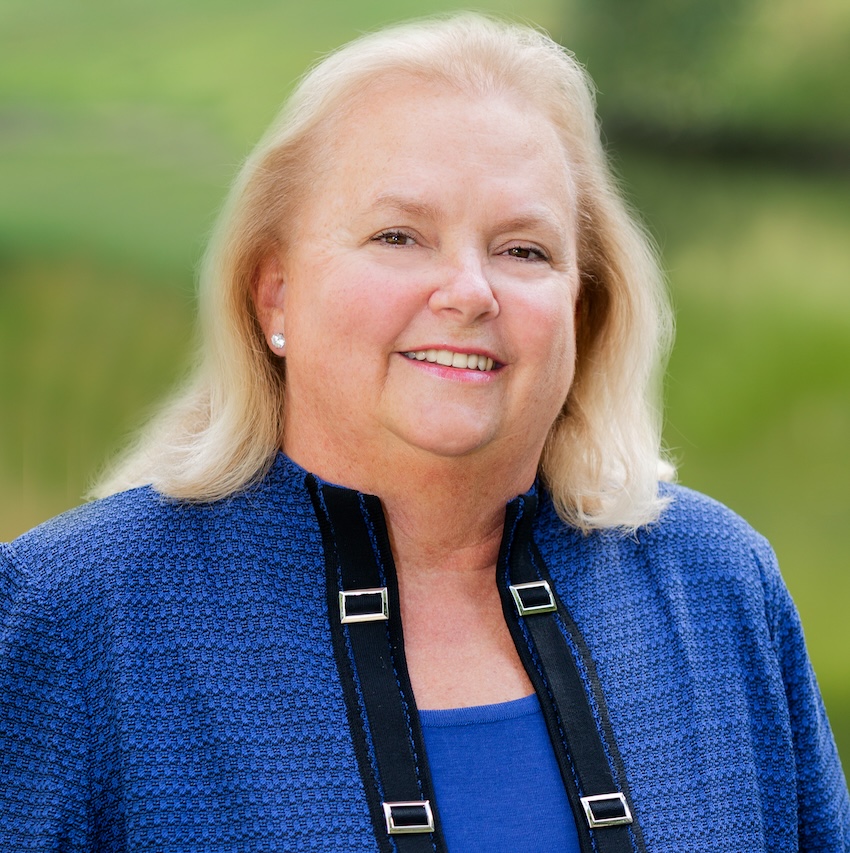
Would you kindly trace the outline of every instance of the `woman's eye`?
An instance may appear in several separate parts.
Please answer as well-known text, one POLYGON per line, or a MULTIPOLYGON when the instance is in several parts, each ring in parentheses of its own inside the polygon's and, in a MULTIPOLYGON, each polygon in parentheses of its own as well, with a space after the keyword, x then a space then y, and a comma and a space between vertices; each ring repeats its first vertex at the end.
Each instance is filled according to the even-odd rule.
POLYGON ((372 238, 373 241, 383 243, 392 246, 405 246, 413 244, 415 242, 412 236, 405 232, 397 230, 388 230, 380 233, 372 238))
POLYGON ((524 246, 520 245, 509 248, 506 252, 508 256, 524 260, 548 260, 548 256, 542 250, 532 246, 524 246))

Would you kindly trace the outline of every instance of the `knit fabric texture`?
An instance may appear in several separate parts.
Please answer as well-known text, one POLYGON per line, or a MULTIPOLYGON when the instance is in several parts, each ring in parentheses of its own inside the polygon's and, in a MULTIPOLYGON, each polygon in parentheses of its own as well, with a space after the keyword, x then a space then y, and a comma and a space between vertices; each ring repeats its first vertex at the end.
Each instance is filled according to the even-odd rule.
MULTIPOLYGON (((331 644, 321 537, 301 469, 281 455, 263 482, 227 500, 202 505, 171 501, 144 487, 90 504, 52 520, 0 549, 0 851, 90 851, 377 851, 331 644)), ((561 522, 542 494, 534 535, 556 587, 592 652, 628 778, 635 813, 650 853, 850 852, 850 808, 846 786, 794 608, 767 543, 729 510, 686 489, 664 486, 673 499, 660 522, 629 537, 613 531, 584 535, 561 522)))

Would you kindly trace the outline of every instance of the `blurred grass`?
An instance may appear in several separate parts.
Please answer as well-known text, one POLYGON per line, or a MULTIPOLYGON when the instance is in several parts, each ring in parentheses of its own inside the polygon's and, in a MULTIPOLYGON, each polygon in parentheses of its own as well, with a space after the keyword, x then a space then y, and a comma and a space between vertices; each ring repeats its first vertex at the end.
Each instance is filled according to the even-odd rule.
MULTIPOLYGON (((223 2, 7 0, 0 8, 0 469, 0 539, 11 538, 49 515, 78 503, 93 474, 186 368, 192 334, 194 269, 214 214, 241 159, 271 119, 296 75, 323 52, 389 19, 386 7, 375 2, 295 4, 257 0, 235 4, 223 2)), ((681 463, 681 481, 727 502, 770 538, 802 614, 809 645, 844 760, 850 760, 850 544, 846 534, 850 512, 850 287, 850 178, 662 155, 620 146, 617 153, 626 186, 661 244, 678 313, 678 337, 668 379, 668 443, 681 463)), ((488 7, 546 24, 586 58, 601 85, 601 106, 707 125, 713 121, 789 132, 839 134, 850 128, 846 99, 850 27, 850 7, 836 0, 816 0, 817 14, 788 0, 727 1, 717 41, 671 72, 675 39, 655 52, 667 61, 639 72, 640 49, 627 64, 588 22, 586 2, 488 3, 488 7)), ((454 7, 454 3, 400 1, 392 6, 392 20, 454 7)), ((635 26, 655 26, 645 6, 635 26)), ((651 45, 637 38, 645 55, 654 56, 651 45)))

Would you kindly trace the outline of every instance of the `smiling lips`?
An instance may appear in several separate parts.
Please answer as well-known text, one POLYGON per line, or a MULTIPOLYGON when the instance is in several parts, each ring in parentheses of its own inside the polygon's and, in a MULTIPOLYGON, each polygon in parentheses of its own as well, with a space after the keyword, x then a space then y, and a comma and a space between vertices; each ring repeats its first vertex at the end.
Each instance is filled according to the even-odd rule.
POLYGON ((453 352, 445 349, 429 349, 404 352, 403 355, 412 360, 426 361, 444 366, 483 371, 492 371, 495 363, 493 359, 483 355, 453 352))

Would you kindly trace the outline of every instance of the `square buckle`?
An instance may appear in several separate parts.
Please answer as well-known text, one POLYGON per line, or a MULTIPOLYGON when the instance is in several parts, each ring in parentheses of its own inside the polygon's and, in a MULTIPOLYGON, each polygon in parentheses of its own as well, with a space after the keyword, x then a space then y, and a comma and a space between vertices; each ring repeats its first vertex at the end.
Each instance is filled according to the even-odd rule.
POLYGON ((428 800, 420 801, 382 802, 382 804, 387 830, 390 835, 433 832, 435 827, 432 809, 428 800))
POLYGON ((340 620, 342 624, 347 624, 360 622, 383 621, 388 620, 388 602, 387 587, 339 591, 339 598, 340 620))
POLYGON ((557 611, 557 606, 551 588, 546 580, 537 581, 508 586, 514 599, 519 615, 523 616, 557 611))
POLYGON ((594 828, 627 825, 633 822, 632 816, 624 795, 619 792, 608 794, 582 797, 581 801, 589 827, 594 828))

